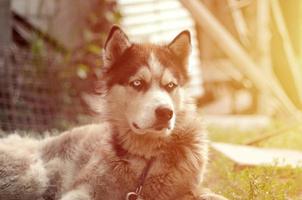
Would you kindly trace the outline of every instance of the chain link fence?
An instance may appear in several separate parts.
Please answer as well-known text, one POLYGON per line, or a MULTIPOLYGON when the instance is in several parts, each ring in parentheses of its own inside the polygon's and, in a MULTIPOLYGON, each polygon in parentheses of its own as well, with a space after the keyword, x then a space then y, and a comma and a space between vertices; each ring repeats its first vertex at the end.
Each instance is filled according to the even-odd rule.
POLYGON ((61 59, 56 58, 52 56, 47 57, 35 55, 29 51, 10 48, 0 48, 0 128, 2 131, 9 132, 17 130, 29 130, 39 132, 55 129, 64 129, 76 123, 78 123, 88 116, 88 108, 82 100, 79 92, 72 90, 73 84, 71 79, 62 78, 64 73, 68 73, 69 69, 62 69, 61 59), (64 72, 62 76, 62 71, 64 72))

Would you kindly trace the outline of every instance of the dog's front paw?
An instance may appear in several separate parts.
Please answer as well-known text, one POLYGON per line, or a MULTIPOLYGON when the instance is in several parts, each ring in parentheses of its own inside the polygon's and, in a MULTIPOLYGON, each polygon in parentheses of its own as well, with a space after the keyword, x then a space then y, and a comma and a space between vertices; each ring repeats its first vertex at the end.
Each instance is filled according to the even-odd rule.
POLYGON ((62 196, 60 200, 92 200, 92 199, 88 193, 88 192, 83 189, 79 189, 77 190, 73 190, 68 192, 62 196))

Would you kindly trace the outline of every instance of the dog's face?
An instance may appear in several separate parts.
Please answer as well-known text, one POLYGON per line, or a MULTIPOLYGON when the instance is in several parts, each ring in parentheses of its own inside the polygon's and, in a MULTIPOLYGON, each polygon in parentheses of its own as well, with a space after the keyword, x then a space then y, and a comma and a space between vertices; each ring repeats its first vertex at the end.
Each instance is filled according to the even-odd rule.
POLYGON ((167 136, 174 128, 178 112, 182 109, 183 103, 182 89, 188 78, 187 73, 187 67, 188 57, 191 49, 189 32, 185 31, 179 34, 170 44, 166 45, 139 44, 131 43, 123 31, 119 28, 115 26, 111 30, 104 48, 104 57, 106 84, 108 91, 107 97, 110 107, 110 112, 112 112, 116 120, 123 121, 135 134, 150 134, 160 136, 167 136))

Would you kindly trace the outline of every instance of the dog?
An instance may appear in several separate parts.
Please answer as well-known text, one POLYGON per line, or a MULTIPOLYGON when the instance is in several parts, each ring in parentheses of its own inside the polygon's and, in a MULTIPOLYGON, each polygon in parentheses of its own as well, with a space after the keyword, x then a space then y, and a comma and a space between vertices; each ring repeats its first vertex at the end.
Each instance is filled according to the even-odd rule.
POLYGON ((188 62, 191 49, 191 37, 189 31, 183 31, 167 44, 142 44, 131 42, 119 26, 113 26, 110 32, 104 47, 103 56, 104 66, 98 95, 91 95, 86 98, 100 119, 98 122, 69 130, 58 135, 44 138, 39 140, 26 137, 21 137, 15 134, 0 140, 0 199, 19 200, 39 199, 54 200, 170 200, 225 199, 212 193, 201 194, 202 183, 208 160, 208 146, 206 130, 186 92, 189 79, 188 72, 188 62))

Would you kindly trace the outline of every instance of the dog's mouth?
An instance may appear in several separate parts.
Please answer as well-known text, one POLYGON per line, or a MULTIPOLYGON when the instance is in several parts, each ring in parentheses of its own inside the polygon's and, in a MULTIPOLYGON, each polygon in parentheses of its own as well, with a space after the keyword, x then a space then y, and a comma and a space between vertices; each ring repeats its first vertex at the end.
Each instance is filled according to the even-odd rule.
POLYGON ((170 132, 171 130, 172 129, 170 124, 169 123, 163 124, 164 123, 159 123, 147 128, 142 128, 137 124, 133 122, 132 125, 133 128, 135 129, 134 132, 144 133, 149 132, 170 132))
POLYGON ((133 127, 137 129, 141 129, 140 128, 136 123, 132 123, 133 127))
POLYGON ((162 131, 160 130, 166 129, 170 130, 171 128, 172 127, 168 124, 155 124, 157 125, 153 126, 154 129, 158 131, 162 131))

